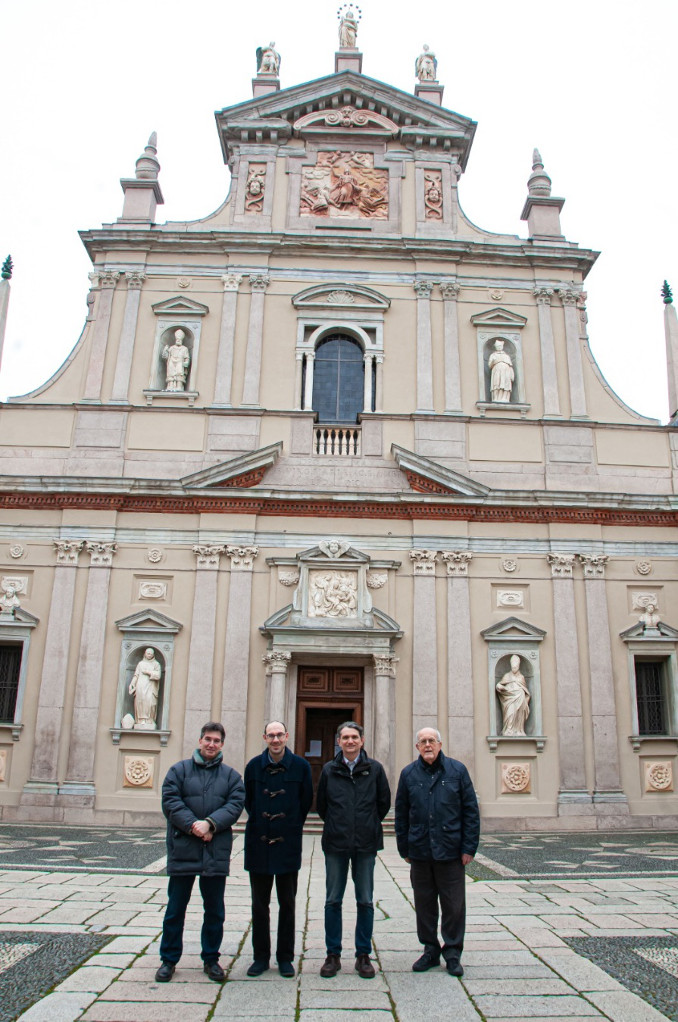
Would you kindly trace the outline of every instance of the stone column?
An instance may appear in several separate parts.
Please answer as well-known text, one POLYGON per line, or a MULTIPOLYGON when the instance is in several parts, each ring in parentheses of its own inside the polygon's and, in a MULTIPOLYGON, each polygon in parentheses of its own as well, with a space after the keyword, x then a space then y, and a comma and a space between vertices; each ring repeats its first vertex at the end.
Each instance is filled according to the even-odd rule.
POLYGON ((295 355, 295 373, 294 396, 294 410, 302 410, 302 403, 303 395, 302 391, 303 369, 304 352, 298 350, 295 355))
POLYGON ((444 301, 444 368, 445 390, 445 411, 449 413, 460 413, 462 409, 461 380, 458 327, 458 312, 457 301, 461 288, 454 281, 441 281, 440 288, 444 301))
POLYGON ((32 804, 53 805, 57 792, 59 745, 62 729, 74 600, 78 559, 83 541, 59 540, 55 542, 57 563, 51 597, 35 729, 35 742, 29 782, 24 789, 22 801, 32 804))
POLYGON ((212 718, 212 697, 217 605, 217 587, 220 556, 224 551, 224 545, 198 545, 192 547, 197 559, 188 669, 186 687, 186 699, 184 717, 183 756, 189 757, 196 746, 202 725, 212 718))
POLYGON ((227 729, 228 763, 241 772, 244 768, 245 758, 245 741, 249 676, 253 564, 259 549, 254 546, 240 547, 226 546, 226 554, 231 560, 230 590, 226 620, 226 638, 222 695, 222 718, 227 729))
POLYGON ((245 376, 243 386, 242 405, 258 406, 259 402, 263 335, 264 305, 265 292, 269 284, 270 280, 268 276, 261 274, 250 274, 251 298, 245 369, 245 376))
POLYGON ((363 406, 363 412, 372 412, 372 366, 373 356, 368 353, 364 353, 363 357, 364 365, 364 383, 363 406))
POLYGON ((224 292, 218 347, 215 384, 213 404, 231 407, 231 397, 237 304, 239 287, 243 277, 239 274, 232 273, 221 276, 224 292))
POLYGON ((544 417, 561 417, 559 401, 556 358, 551 309, 552 288, 540 287, 534 289, 533 293, 536 299, 538 316, 542 373, 543 398, 544 406, 544 417))
POLYGON ((59 788, 59 794, 84 796, 84 804, 94 805, 95 788, 94 781, 94 764, 104 662, 104 651, 112 560, 117 548, 115 542, 86 542, 86 550, 91 556, 77 670, 66 780, 59 788))
POLYGON ((125 272, 127 283, 127 293, 121 333, 119 343, 115 373, 111 397, 111 401, 126 403, 129 399, 129 387, 135 339, 136 335, 141 288, 146 275, 137 271, 125 272))
POLYGON ((287 676, 287 671, 291 658, 291 653, 274 649, 262 657, 268 680, 268 688, 265 713, 267 721, 275 720, 286 722, 287 676))
POLYGON ((93 323, 89 365, 84 391, 83 400, 97 402, 101 401, 101 390, 110 323, 114 290, 120 275, 119 272, 110 272, 101 270, 89 275, 92 281, 98 281, 99 295, 96 317, 93 323))
POLYGON ((375 412, 383 412, 383 366, 384 358, 383 354, 378 354, 375 356, 376 360, 376 382, 375 405, 375 412))
POLYGON ((588 418, 586 404, 580 336, 580 317, 577 307, 581 292, 568 289, 557 289, 562 302, 564 310, 568 371, 570 391, 571 418, 588 418))
POLYGON ((414 586, 413 633, 412 639, 413 699, 412 724, 414 737, 418 730, 426 726, 438 728, 438 692, 437 627, 435 586, 436 580, 435 575, 438 553, 434 550, 412 550, 409 555, 413 563, 414 586))
POLYGON ((312 410, 313 394, 314 362, 315 356, 315 352, 306 352, 306 370, 304 396, 304 410, 312 410))
POLYGON ((585 755, 582 714, 582 702, 573 576, 574 555, 560 554, 548 554, 547 558, 551 566, 555 625, 555 649, 560 775, 560 781, 558 801, 560 814, 567 805, 577 806, 570 811, 575 813, 582 812, 586 804, 590 807, 591 799, 586 786, 585 755))
POLYGON ((589 555, 579 554, 579 559, 583 566, 587 617, 589 669, 591 691, 594 761, 594 803, 614 803, 614 812, 628 812, 627 798, 623 793, 621 784, 613 669, 605 579, 605 569, 608 559, 606 555, 589 555))
POLYGON ((447 649, 448 728, 446 753, 462 761, 473 776, 474 762, 474 702, 468 567, 473 555, 465 551, 443 552, 442 559, 446 565, 448 578, 447 649))
POLYGON ((433 402, 433 365, 430 297, 433 287, 432 281, 414 281, 414 287, 417 297, 417 357, 416 361, 417 397, 416 411, 421 412, 430 412, 434 411, 433 402))
POLYGON ((375 684, 374 719, 374 758, 381 762, 385 769, 391 785, 395 789, 395 743, 394 739, 395 721, 395 689, 396 668, 399 658, 392 654, 377 654, 373 656, 375 684))

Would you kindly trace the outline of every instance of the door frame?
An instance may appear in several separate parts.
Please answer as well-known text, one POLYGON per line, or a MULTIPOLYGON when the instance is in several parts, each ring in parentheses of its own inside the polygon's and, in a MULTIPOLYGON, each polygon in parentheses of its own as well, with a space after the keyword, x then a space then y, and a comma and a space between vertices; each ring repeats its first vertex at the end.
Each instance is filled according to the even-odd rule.
POLYGON ((321 700, 315 699, 304 699, 297 702, 296 724, 294 746, 296 753, 303 758, 306 750, 306 744, 307 718, 306 713, 307 709, 315 709, 338 710, 345 707, 347 711, 346 720, 353 720, 363 727, 363 701, 353 703, 344 699, 335 700, 325 699, 321 700))

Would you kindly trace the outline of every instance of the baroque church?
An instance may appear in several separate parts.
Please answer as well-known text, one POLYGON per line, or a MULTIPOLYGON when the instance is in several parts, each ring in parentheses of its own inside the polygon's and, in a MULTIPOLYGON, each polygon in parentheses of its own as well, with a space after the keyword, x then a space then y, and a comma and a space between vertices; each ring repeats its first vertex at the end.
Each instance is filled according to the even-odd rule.
MULTIPOLYGON (((527 830, 661 827, 678 823, 676 760, 678 745, 678 430, 627 408, 602 377, 589 348, 584 286, 598 253, 563 237, 558 198, 536 149, 522 209, 524 236, 493 233, 469 222, 459 202, 476 123, 444 107, 435 54, 423 48, 412 94, 364 76, 354 13, 345 8, 333 74, 281 91, 275 44, 259 49, 252 98, 215 113, 219 144, 232 176, 229 194, 218 211, 192 222, 164 222, 155 135, 122 183, 121 217, 80 235, 92 262, 86 324, 67 361, 42 387, 0 405, 0 819, 113 824, 158 823, 162 780, 170 765, 193 750, 203 722, 222 719, 227 733, 225 759, 239 770, 260 750, 263 722, 280 718, 315 775, 333 752, 336 726, 349 718, 364 724, 368 752, 384 763, 392 783, 412 757, 417 728, 437 726, 446 752, 468 764, 487 830, 527 830)), ((678 407, 678 325, 667 293, 666 314, 671 413, 678 407)))

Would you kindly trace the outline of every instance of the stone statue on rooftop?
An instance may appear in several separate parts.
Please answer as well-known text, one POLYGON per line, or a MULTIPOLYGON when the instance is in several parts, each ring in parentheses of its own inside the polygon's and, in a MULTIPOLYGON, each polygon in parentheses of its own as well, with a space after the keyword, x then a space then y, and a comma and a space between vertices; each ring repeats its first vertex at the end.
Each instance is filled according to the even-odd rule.
POLYGON ((415 73, 420 82, 437 81, 437 61, 435 55, 430 49, 428 45, 424 44, 422 52, 417 59, 415 65, 415 73))
POLYGON ((357 36, 358 26, 361 16, 361 10, 356 4, 356 11, 352 5, 344 4, 338 11, 338 16, 340 20, 339 29, 339 42, 340 48, 348 48, 355 49, 357 45, 357 36))
POLYGON ((258 48, 256 52, 257 60, 257 74, 270 74, 277 77, 279 74, 281 60, 280 55, 275 49, 275 42, 272 41, 266 46, 258 48))

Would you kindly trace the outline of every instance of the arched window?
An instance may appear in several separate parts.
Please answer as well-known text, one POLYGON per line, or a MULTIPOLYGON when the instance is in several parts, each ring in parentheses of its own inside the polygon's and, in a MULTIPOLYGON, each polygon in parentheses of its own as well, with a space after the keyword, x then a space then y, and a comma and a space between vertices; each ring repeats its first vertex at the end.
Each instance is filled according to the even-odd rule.
POLYGON ((333 334, 320 342, 316 348, 314 363, 312 406, 318 417, 318 422, 341 423, 354 423, 363 410, 364 396, 364 363, 362 347, 352 338, 343 334, 333 334))

